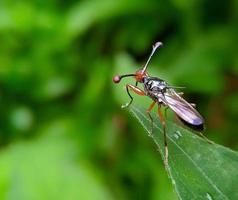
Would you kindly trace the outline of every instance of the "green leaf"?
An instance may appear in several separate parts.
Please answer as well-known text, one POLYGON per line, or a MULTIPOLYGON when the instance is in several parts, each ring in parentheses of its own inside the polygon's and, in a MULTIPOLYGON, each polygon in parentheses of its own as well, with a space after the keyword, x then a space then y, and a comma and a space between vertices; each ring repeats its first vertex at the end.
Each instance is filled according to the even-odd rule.
MULTIPOLYGON (((184 199, 188 200, 195 199, 222 200, 229 199, 233 200, 238 199, 238 194, 237 190, 238 186, 238 153, 217 144, 210 143, 189 130, 182 127, 174 123, 167 121, 167 136, 169 156, 168 157, 168 173, 179 199, 184 199)), ((153 136, 149 132, 151 129, 151 122, 146 112, 146 109, 137 106, 131 105, 129 109, 144 127, 158 147, 158 149, 164 160, 164 140, 160 122, 158 117, 153 112, 152 114, 154 121, 153 136)))

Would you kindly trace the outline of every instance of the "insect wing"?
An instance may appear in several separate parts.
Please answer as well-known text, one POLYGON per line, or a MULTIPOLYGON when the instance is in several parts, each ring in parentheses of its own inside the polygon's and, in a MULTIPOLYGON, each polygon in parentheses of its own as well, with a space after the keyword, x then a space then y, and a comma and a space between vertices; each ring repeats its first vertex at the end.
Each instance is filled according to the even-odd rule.
POLYGON ((197 126, 203 124, 204 122, 204 121, 201 115, 186 101, 181 97, 172 89, 169 90, 169 91, 163 94, 160 94, 159 97, 163 103, 171 108, 181 119, 190 124, 193 125, 197 126))

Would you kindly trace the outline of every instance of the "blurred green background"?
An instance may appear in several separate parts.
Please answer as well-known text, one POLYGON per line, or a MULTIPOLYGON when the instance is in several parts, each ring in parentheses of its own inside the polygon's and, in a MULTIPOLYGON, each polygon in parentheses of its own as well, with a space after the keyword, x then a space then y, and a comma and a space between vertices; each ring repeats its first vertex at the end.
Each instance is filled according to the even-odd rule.
MULTIPOLYGON (((198 109, 206 120, 206 129, 204 133, 209 139, 236 150, 238 149, 238 37, 238 4, 237 0, 219 1, 194 0, 190 1, 179 0, 139 1, 112 1, 106 0, 96 1, 56 0, 42 1, 36 0, 28 1, 0 0, 0 145, 0 199, 14 199, 31 200, 40 199, 155 199, 172 200, 176 198, 160 157, 154 144, 140 125, 126 110, 122 110, 120 106, 129 100, 124 87, 130 80, 124 80, 118 85, 112 84, 112 77, 116 74, 132 73, 144 64, 151 50, 151 45, 160 40, 165 44, 153 57, 149 70, 151 74, 166 80, 173 85, 186 86, 184 90, 186 99, 197 104, 198 109)), ((148 104, 149 100, 136 97, 134 101, 148 104)))

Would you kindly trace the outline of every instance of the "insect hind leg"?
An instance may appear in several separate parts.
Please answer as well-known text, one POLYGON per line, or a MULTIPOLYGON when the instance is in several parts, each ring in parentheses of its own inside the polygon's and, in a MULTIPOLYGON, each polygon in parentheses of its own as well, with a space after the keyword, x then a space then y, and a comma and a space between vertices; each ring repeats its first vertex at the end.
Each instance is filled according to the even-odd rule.
POLYGON ((206 142, 210 144, 214 144, 214 142, 210 140, 205 136, 204 136, 202 132, 198 132, 199 136, 203 138, 206 142))
POLYGON ((165 107, 164 111, 165 119, 167 119, 167 112, 169 108, 170 107, 166 106, 165 107))
POLYGON ((167 170, 168 167, 168 145, 167 140, 166 127, 166 123, 163 115, 160 108, 160 106, 159 104, 158 110, 158 114, 163 127, 164 141, 164 152, 165 150, 164 159, 164 163, 167 170))

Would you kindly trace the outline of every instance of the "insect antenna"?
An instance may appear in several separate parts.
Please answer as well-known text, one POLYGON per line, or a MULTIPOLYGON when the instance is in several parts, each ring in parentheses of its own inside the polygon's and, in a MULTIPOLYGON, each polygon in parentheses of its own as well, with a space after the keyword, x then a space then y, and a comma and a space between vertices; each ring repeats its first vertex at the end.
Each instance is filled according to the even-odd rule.
POLYGON ((159 42, 155 43, 152 47, 152 51, 147 61, 142 70, 142 72, 143 74, 146 70, 151 59, 157 48, 161 47, 163 45, 162 42, 159 42))
POLYGON ((124 75, 119 75, 121 76, 118 75, 114 76, 113 81, 115 83, 119 83, 120 82, 122 78, 128 77, 135 76, 135 74, 126 74, 124 75))

